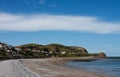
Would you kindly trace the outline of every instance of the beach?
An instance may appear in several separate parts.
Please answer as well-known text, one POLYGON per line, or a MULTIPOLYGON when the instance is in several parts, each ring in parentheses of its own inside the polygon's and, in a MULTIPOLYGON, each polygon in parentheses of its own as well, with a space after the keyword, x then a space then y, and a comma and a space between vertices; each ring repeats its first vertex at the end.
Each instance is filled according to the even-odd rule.
MULTIPOLYGON (((9 60, 1 61, 0 64, 0 77, 109 77, 111 76, 106 76, 101 74, 97 74, 95 73, 89 72, 82 70, 74 68, 64 65, 65 62, 68 61, 76 59, 74 58, 44 58, 42 59, 23 59, 13 60, 9 60)), ((82 60, 85 58, 81 58, 82 60)), ((78 59, 80 58, 75 58, 78 59)))
POLYGON ((25 67, 21 64, 19 60, 7 60, 3 61, 0 61, 0 77, 41 77, 39 74, 35 73, 31 70, 25 67))
MULTIPOLYGON (((101 75, 103 74, 98 74, 91 72, 87 72, 87 71, 74 68, 70 67, 64 65, 64 62, 72 60, 77 60, 81 58, 46 58, 48 59, 34 59, 22 60, 21 62, 23 65, 24 66, 30 69, 40 75, 44 77, 109 77, 111 76, 101 75)), ((87 58, 82 58, 80 59, 82 60, 87 58)))

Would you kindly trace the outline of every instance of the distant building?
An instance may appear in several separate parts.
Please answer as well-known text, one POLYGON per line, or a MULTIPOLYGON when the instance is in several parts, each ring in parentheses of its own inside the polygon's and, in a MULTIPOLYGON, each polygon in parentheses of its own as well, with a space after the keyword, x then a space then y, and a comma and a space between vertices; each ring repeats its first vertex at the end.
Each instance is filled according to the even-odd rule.
POLYGON ((0 48, 2 48, 2 45, 0 43, 0 48))
POLYGON ((19 46, 16 46, 15 49, 16 50, 19 52, 19 51, 23 51, 22 50, 19 46))
POLYGON ((63 55, 67 53, 64 51, 61 52, 62 56, 63 55))

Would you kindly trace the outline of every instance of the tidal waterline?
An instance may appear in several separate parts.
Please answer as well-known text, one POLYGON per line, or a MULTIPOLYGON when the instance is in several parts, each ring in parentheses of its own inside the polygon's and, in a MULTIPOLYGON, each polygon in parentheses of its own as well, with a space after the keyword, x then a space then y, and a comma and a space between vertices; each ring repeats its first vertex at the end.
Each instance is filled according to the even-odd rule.
POLYGON ((112 58, 114 59, 109 58, 107 59, 102 59, 91 61, 71 61, 66 63, 66 65, 67 65, 80 69, 88 71, 97 73, 102 74, 103 74, 115 77, 119 77, 120 75, 120 58, 112 58))

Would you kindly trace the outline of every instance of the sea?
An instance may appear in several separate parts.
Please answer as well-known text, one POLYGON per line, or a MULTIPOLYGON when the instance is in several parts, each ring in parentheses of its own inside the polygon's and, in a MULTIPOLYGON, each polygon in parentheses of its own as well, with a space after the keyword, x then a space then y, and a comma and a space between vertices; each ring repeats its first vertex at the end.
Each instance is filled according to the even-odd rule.
POLYGON ((76 68, 81 70, 81 69, 95 73, 106 75, 114 77, 120 77, 120 57, 114 57, 116 58, 113 57, 109 57, 111 58, 104 59, 100 59, 92 61, 71 61, 66 63, 66 65, 68 65, 76 68))

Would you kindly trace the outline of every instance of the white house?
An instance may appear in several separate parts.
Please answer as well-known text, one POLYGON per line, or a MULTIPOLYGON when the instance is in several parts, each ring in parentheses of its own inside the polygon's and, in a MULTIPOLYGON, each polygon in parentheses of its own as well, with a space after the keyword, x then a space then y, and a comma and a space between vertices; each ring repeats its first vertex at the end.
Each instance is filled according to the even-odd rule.
POLYGON ((2 48, 2 45, 0 43, 0 48, 2 48))
POLYGON ((62 51, 61 54, 63 54, 63 55, 67 53, 64 51, 62 51))

